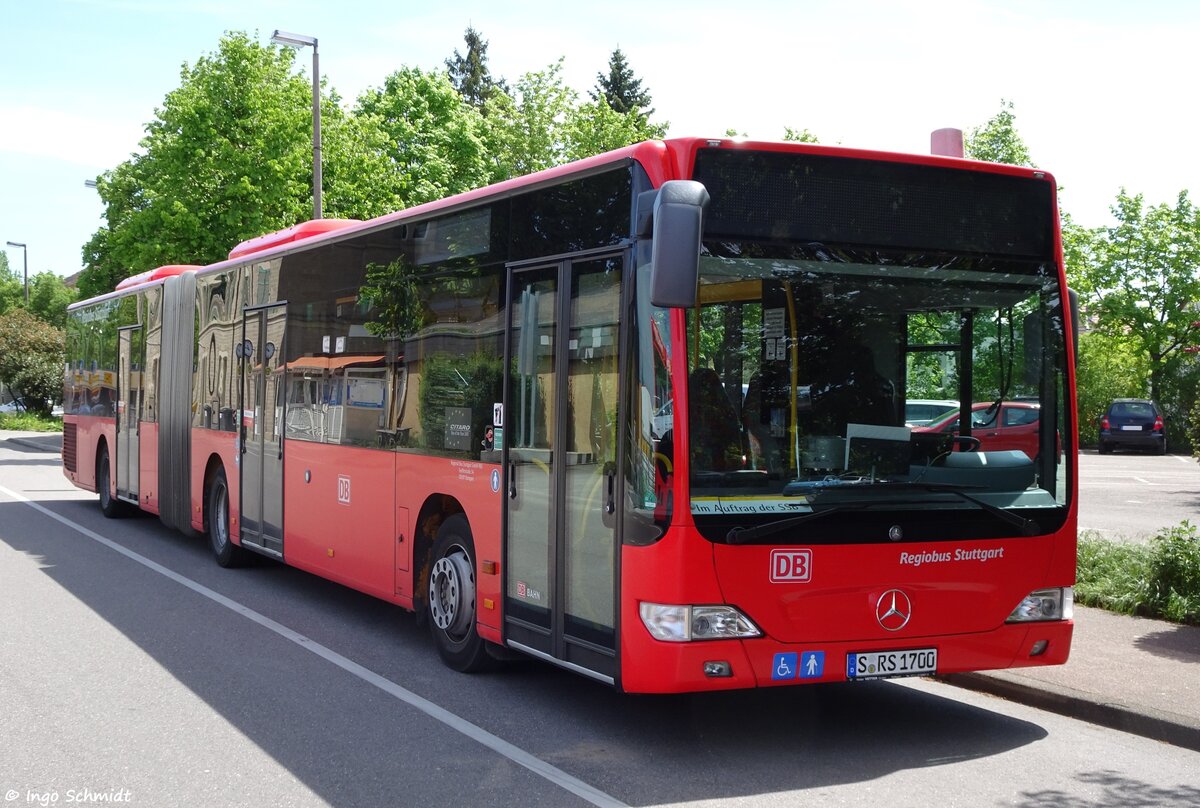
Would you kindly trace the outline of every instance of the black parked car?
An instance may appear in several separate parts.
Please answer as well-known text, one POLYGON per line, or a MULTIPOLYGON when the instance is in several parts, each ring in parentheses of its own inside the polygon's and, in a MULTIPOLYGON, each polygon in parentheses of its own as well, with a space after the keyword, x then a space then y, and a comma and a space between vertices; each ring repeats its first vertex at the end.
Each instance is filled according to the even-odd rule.
POLYGON ((1153 451, 1158 454, 1166 454, 1166 441, 1163 414, 1154 401, 1139 399, 1116 399, 1109 406, 1099 422, 1099 452, 1103 454, 1111 452, 1115 448, 1133 448, 1153 451))

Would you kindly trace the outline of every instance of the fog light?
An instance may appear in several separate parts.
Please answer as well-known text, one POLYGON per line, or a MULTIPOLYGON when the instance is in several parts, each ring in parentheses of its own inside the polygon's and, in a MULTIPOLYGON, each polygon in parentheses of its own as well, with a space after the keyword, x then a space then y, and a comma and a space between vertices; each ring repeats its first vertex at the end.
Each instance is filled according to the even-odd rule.
POLYGON ((1039 640, 1033 644, 1030 650, 1029 657, 1041 656, 1046 650, 1048 646, 1048 640, 1039 640))
POLYGON ((703 663, 703 672, 706 677, 715 678, 732 677, 731 665, 726 661, 707 661, 703 663))

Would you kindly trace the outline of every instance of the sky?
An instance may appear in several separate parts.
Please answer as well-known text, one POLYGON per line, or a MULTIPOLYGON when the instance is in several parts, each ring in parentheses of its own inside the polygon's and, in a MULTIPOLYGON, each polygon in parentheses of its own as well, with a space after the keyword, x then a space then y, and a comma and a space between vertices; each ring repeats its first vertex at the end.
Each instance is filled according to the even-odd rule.
MULTIPOLYGON (((437 70, 455 50, 466 51, 462 33, 471 24, 487 39, 490 71, 510 83, 565 56, 564 81, 585 97, 617 46, 653 97, 654 121, 669 121, 669 136, 722 136, 730 127, 755 139, 781 139, 786 127, 809 129, 825 144, 927 154, 932 130, 951 126, 968 132, 1001 111, 1002 98, 1013 102, 1017 128, 1038 166, 1053 174, 1062 189, 1061 206, 1077 223, 1091 227, 1111 224, 1110 208, 1121 188, 1144 195, 1149 204, 1173 203, 1181 190, 1200 195, 1200 161, 1193 146, 1200 128, 1200 105, 1195 101, 1196 50, 1200 37, 1200 4, 1186 0, 756 0, 573 3, 560 1, 459 0, 453 3, 351 0, 0 0, 0 239, 27 243, 30 275, 49 270, 67 276, 82 269, 81 248, 103 223, 103 204, 85 183, 130 157, 167 93, 179 86, 181 67, 216 51, 224 31, 245 31, 266 44, 276 28, 319 38, 320 72, 347 104, 403 65, 437 70)), ((7 248, 11 267, 21 268, 21 248, 7 248)), ((296 60, 310 76, 311 50, 304 49, 296 60)))

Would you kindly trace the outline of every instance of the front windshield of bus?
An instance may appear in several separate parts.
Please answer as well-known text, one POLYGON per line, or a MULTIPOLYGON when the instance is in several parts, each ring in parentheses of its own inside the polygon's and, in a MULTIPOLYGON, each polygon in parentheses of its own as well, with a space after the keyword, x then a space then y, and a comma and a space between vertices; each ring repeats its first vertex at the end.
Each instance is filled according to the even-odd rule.
MULTIPOLYGON (((1061 302, 1054 266, 1025 261, 995 262, 920 255, 856 255, 742 243, 708 243, 701 264, 700 306, 688 313, 689 456, 692 511, 702 529, 707 516, 719 537, 731 526, 826 509, 920 509, 954 519, 954 512, 989 506, 1026 512, 1023 521, 1040 516, 1060 521, 1067 488, 1062 462, 1063 403, 1061 302), (916 425, 905 422, 907 402, 948 402, 943 413, 916 425), (970 424, 961 426, 961 408, 970 410, 970 424)), ((1004 531, 1031 534, 1048 525, 1000 520, 1004 531)))

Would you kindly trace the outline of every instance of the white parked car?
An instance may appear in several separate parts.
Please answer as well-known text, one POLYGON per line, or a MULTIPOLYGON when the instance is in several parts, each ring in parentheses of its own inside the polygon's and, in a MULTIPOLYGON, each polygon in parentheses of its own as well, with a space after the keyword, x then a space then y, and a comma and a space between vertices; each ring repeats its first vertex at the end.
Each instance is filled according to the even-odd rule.
POLYGON ((905 407, 905 425, 909 427, 926 426, 948 412, 959 408, 959 402, 951 400, 936 400, 914 399, 906 402, 905 407))

